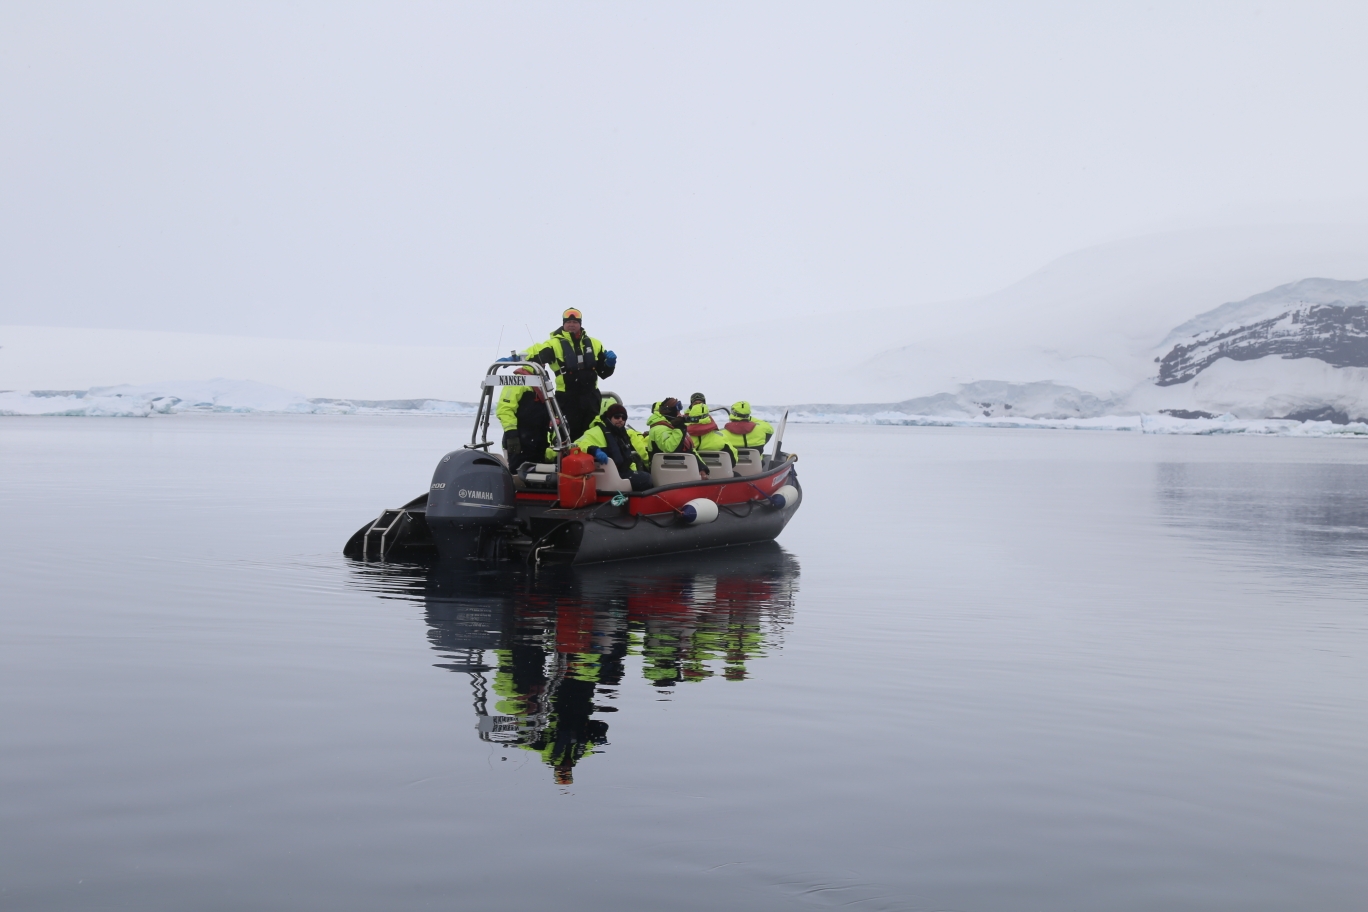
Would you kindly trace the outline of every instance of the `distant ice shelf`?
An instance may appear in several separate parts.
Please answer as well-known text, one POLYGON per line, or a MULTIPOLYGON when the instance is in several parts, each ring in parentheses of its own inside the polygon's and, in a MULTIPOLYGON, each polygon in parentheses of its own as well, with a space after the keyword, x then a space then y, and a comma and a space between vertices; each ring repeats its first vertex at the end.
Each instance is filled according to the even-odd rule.
POLYGON ((1048 419, 1042 418, 954 417, 910 414, 890 411, 858 412, 824 412, 801 411, 789 413, 788 423, 807 424, 886 425, 893 426, 1005 428, 1127 432, 1166 435, 1208 435, 1235 434, 1306 437, 1351 437, 1368 436, 1368 423, 1275 419, 1241 419, 1230 414, 1208 417, 1187 418, 1161 414, 1123 415, 1107 415, 1085 418, 1048 419))
POLYGON ((215 379, 208 381, 176 381, 139 385, 96 387, 86 390, 37 390, 0 392, 0 416, 142 417, 189 412, 255 414, 420 414, 467 416, 474 414, 475 404, 434 399, 358 400, 327 398, 309 398, 291 391, 252 381, 215 379))
MULTIPOLYGON (((301 415, 422 415, 438 417, 472 417, 477 404, 428 398, 381 400, 308 398, 294 392, 256 382, 218 379, 200 382, 173 382, 66 390, 0 391, 0 416, 99 417, 146 417, 187 413, 301 415)), ((1190 435, 1239 434, 1317 437, 1368 436, 1368 423, 1234 417, 1230 415, 1190 417, 1169 414, 1095 415, 1084 417, 1013 417, 994 407, 979 415, 926 414, 904 408, 911 404, 932 404, 927 400, 911 400, 902 410, 886 405, 797 406, 788 410, 788 423, 802 424, 1054 429, 1190 435)), ((777 422, 786 410, 781 406, 756 407, 756 416, 777 422)), ((1052 400, 1062 389, 1046 383, 1024 387, 1052 400)), ((631 405, 628 410, 633 421, 643 422, 651 411, 648 405, 631 405)), ((974 396, 989 391, 975 388, 974 396)))

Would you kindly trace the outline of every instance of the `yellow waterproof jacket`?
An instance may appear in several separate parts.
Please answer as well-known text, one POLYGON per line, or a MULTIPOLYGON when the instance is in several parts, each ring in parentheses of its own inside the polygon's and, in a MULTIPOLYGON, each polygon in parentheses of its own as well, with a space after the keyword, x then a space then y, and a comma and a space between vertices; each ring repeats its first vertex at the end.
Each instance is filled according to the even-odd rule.
MULTIPOLYGON (((594 419, 589 428, 575 443, 582 451, 588 452, 591 445, 607 451, 606 433, 602 416, 594 419)), ((629 426, 625 426, 626 432, 633 449, 640 458, 643 465, 649 464, 648 451, 649 444, 646 437, 629 426)))
POLYGON ((572 386, 579 388, 596 388, 598 378, 606 378, 612 375, 614 368, 606 365, 603 360, 604 347, 602 343, 582 331, 578 341, 562 329, 558 329, 545 341, 532 346, 525 353, 525 358, 551 367, 556 373, 556 390, 564 393, 567 389, 567 376, 572 386))
POLYGON ((648 436, 650 453, 661 452, 665 453, 686 452, 691 448, 686 441, 688 436, 684 430, 673 427, 670 419, 654 411, 648 422, 648 436))
POLYGON ((693 439, 695 451, 726 451, 730 453, 734 465, 737 459, 736 447, 728 443, 719 430, 715 421, 709 412, 706 403, 698 403, 688 409, 686 416, 690 422, 687 431, 693 439))
POLYGON ((762 450, 774 432, 773 426, 768 422, 752 418, 741 422, 733 418, 723 425, 721 435, 725 442, 736 448, 748 448, 762 450))
POLYGON ((496 416, 505 432, 516 430, 518 426, 517 412, 525 395, 535 395, 537 391, 536 387, 528 386, 509 386, 502 389, 496 409, 496 416))

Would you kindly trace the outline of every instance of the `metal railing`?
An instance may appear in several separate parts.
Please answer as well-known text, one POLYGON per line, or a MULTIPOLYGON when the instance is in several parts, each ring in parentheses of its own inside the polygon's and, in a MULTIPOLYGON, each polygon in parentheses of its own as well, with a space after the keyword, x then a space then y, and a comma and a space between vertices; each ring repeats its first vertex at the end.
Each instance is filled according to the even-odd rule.
POLYGON ((550 420, 554 449, 563 456, 568 454, 572 444, 566 422, 556 399, 555 373, 545 366, 535 361, 498 361, 490 365, 481 383, 481 398, 478 406, 470 444, 465 449, 484 449, 491 446, 488 431, 496 397, 503 389, 510 387, 524 387, 541 388, 550 420), (518 373, 518 368, 529 368, 533 373, 518 373))

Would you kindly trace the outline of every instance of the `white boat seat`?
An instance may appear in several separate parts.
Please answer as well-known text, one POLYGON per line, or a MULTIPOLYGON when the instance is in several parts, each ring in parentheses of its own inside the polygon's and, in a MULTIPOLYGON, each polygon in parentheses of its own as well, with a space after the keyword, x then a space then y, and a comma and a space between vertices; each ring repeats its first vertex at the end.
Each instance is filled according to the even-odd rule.
POLYGON ((759 449, 738 449, 738 455, 733 474, 740 476, 748 476, 761 474, 763 470, 762 465, 762 455, 759 449))
POLYGON ((723 451, 701 451, 697 454, 708 470, 710 480, 730 478, 734 475, 731 456, 729 452, 723 451))
POLYGON ((701 477, 696 456, 692 453, 657 453, 652 457, 651 472, 653 487, 691 481, 700 481, 701 477))
POLYGON ((622 478, 615 462, 610 459, 607 463, 596 464, 594 474, 597 492, 630 492, 632 488, 630 480, 622 478))

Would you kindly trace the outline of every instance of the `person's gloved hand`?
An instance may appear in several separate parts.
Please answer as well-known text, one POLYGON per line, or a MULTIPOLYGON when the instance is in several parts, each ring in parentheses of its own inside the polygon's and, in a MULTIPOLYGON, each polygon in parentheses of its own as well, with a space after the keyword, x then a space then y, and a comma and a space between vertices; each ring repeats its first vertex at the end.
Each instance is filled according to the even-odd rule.
POLYGON ((497 359, 497 363, 517 362, 524 360, 520 357, 511 355, 497 359))
POLYGON ((516 454, 520 453, 520 439, 516 430, 511 430, 504 433, 502 441, 503 450, 508 451, 510 464, 514 462, 514 458, 516 454))
POLYGON ((603 358, 606 365, 611 368, 615 366, 617 356, 612 350, 604 351, 603 358))
POLYGON ((593 457, 598 464, 606 464, 609 460, 608 454, 601 449, 593 449, 593 457))

